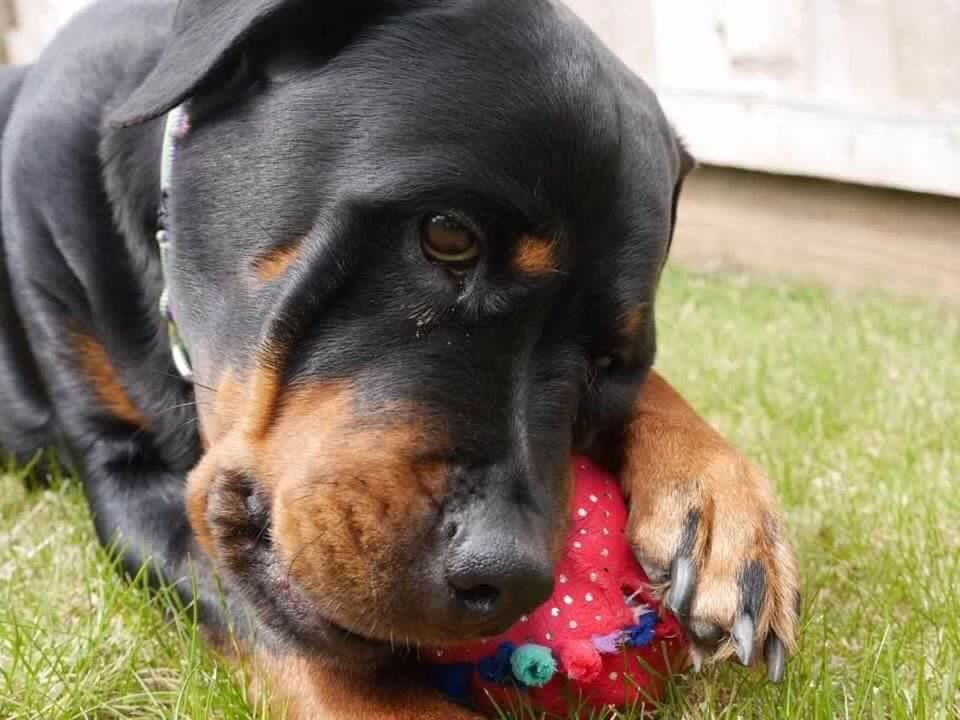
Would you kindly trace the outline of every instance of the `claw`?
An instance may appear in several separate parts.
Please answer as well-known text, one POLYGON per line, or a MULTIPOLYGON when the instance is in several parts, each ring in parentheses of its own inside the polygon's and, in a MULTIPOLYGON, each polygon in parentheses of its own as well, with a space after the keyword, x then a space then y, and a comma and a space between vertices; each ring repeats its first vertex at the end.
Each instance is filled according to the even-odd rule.
POLYGON ((702 669, 704 658, 704 652, 699 648, 692 644, 689 648, 689 653, 694 672, 699 673, 702 669))
POLYGON ((764 652, 768 670, 768 677, 771 682, 776 683, 781 682, 785 674, 786 658, 786 650, 784 644, 772 631, 768 636, 765 642, 764 652))
POLYGON ((676 558, 673 562, 671 570, 671 587, 666 602, 667 608, 679 617, 686 617, 689 612, 696 584, 697 574, 695 565, 690 557, 681 556, 676 558))
POLYGON ((737 656, 744 666, 750 666, 753 662, 755 625, 751 615, 747 613, 743 613, 738 617, 733 626, 731 632, 731 637, 734 643, 737 656))

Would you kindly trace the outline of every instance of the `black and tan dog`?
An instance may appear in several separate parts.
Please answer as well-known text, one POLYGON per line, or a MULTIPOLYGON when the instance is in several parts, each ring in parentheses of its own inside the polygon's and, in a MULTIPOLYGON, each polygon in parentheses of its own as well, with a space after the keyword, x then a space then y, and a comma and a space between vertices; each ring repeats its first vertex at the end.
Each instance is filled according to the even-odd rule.
POLYGON ((775 680, 796 637, 796 568, 769 483, 653 373, 655 290, 668 252, 682 180, 692 164, 650 92, 573 15, 552 0, 181 0, 108 0, 80 14, 34 65, 1 74, 3 267, 0 280, 0 447, 24 461, 45 446, 69 455, 81 475, 102 542, 121 541, 128 571, 151 557, 156 574, 195 601, 213 638, 234 627, 242 662, 253 662, 294 718, 455 718, 468 716, 400 676, 405 649, 497 632, 548 596, 569 493, 568 457, 585 451, 620 473, 631 503, 630 537, 649 572, 671 584, 668 598, 706 654, 764 658, 775 680), (176 327, 156 310, 166 286, 176 327))

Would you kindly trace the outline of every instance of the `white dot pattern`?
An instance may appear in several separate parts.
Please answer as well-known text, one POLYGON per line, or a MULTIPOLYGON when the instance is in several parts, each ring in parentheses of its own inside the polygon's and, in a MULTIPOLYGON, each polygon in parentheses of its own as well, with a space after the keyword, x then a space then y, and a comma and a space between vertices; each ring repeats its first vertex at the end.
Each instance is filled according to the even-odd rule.
MULTIPOLYGON (((540 641, 551 645, 570 635, 574 637, 603 635, 611 631, 610 623, 620 616, 620 607, 607 607, 606 591, 617 592, 615 581, 619 581, 622 535, 620 524, 626 519, 619 505, 614 507, 619 497, 615 492, 607 492, 601 486, 582 490, 573 503, 572 510, 575 529, 567 545, 569 558, 561 567, 566 572, 556 575, 559 590, 548 608, 549 620, 545 627, 537 628, 537 616, 522 616, 519 622, 530 624, 529 630, 535 631, 540 641), (589 580, 589 591, 577 584, 589 580), (608 609, 613 610, 613 616, 606 615, 608 609)), ((605 671, 609 681, 618 681, 623 673, 605 671)), ((527 634, 531 641, 536 642, 533 635, 527 634)))

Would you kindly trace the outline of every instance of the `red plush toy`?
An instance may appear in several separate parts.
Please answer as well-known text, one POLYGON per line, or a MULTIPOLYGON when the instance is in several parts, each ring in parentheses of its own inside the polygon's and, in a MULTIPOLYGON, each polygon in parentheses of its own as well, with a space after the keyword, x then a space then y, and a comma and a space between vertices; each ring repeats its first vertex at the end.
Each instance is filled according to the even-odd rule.
POLYGON ((681 669, 687 661, 686 640, 677 620, 662 609, 651 594, 649 580, 635 559, 625 536, 627 509, 615 479, 584 458, 574 458, 575 480, 571 531, 557 569, 555 592, 549 601, 500 636, 459 648, 430 651, 436 686, 456 699, 489 710, 515 708, 526 702, 535 709, 565 716, 574 709, 633 708, 651 704, 660 698, 668 675, 681 669))

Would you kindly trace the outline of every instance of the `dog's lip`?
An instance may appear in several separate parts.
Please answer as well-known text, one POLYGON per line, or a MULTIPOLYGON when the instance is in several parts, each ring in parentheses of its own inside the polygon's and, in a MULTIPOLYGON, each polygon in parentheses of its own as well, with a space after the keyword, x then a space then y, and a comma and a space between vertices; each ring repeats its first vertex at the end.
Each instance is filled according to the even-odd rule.
POLYGON ((310 633, 319 631, 340 648, 376 657, 397 656, 424 646, 458 645, 465 642, 490 638, 501 635, 513 626, 514 622, 502 622, 469 627, 461 625, 450 626, 440 622, 435 625, 436 637, 447 638, 442 642, 395 638, 389 640, 368 635, 341 624, 325 613, 320 605, 284 567, 275 557, 271 570, 265 574, 274 590, 272 605, 285 616, 295 618, 294 625, 310 633))
POLYGON ((235 584, 256 610, 260 620, 282 640, 298 646, 307 652, 328 654, 348 663, 358 663, 363 667, 384 660, 394 650, 389 643, 362 634, 342 625, 331 618, 316 599, 301 586, 278 556, 269 540, 263 540, 246 546, 241 562, 229 569, 235 584))

